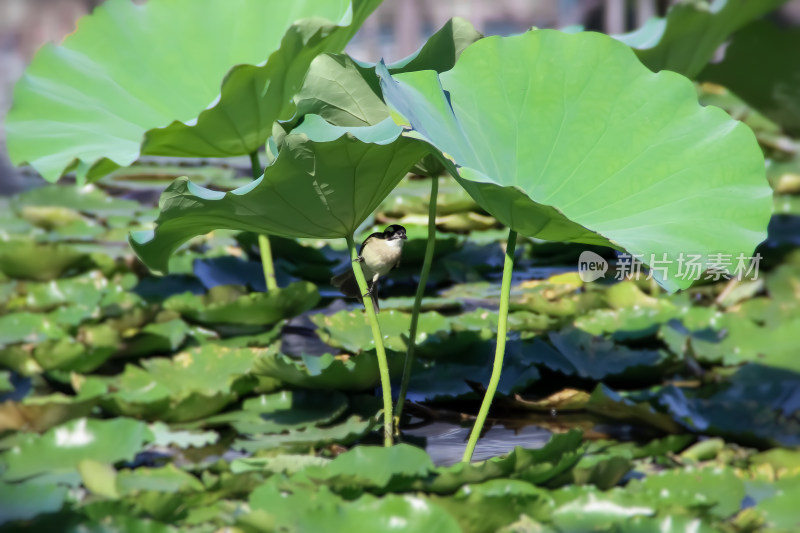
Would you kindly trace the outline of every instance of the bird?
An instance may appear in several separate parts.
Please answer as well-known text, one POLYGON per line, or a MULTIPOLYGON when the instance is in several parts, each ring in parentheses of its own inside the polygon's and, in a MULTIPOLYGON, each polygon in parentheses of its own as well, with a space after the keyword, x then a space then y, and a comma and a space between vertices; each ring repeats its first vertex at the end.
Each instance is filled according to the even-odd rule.
POLYGON ((396 224, 391 224, 382 232, 374 232, 366 238, 359 249, 359 254, 355 261, 360 263, 367 282, 368 289, 367 293, 362 295, 358 287, 353 270, 350 268, 341 274, 334 276, 331 280, 331 284, 342 292, 346 297, 356 298, 363 303, 363 297, 370 296, 376 314, 380 311, 378 300, 378 281, 381 276, 385 276, 393 269, 399 266, 403 247, 407 239, 406 230, 403 226, 396 224))

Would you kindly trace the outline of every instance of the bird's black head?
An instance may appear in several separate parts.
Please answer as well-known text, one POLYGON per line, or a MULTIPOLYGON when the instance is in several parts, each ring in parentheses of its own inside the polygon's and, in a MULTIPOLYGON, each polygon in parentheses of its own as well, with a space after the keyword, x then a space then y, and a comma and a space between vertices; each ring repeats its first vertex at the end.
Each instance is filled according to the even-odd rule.
POLYGON ((403 226, 394 224, 387 227, 384 232, 384 238, 388 240, 400 239, 405 240, 407 239, 406 230, 403 226))

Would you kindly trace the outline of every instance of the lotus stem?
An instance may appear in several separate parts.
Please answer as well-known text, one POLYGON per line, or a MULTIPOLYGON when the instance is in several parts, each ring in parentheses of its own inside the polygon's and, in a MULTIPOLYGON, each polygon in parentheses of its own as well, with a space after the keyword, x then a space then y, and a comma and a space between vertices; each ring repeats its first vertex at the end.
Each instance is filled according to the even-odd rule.
POLYGON ((428 234, 424 258, 414 302, 411 319, 409 334, 409 340, 399 395, 395 412, 396 427, 399 425, 408 389, 415 352, 419 315, 423 296, 425 291, 435 249, 436 221, 436 215, 438 191, 438 177, 434 176, 431 179, 431 189, 429 203, 428 234))
POLYGON ((489 383, 477 417, 469 438, 462 460, 464 462, 470 462, 472 458, 477 442, 480 436, 501 376, 503 362, 507 337, 507 321, 509 305, 511 280, 513 271, 516 241, 517 233, 513 230, 509 230, 505 256, 501 288, 496 349, 493 368, 489 383))
MULTIPOLYGON (((267 235, 261 234, 258 238, 262 266, 267 292, 271 292, 278 289, 275 273, 270 243, 267 235)), ((263 168, 260 163, 257 149, 250 154, 251 168, 253 179, 259 178, 263 173, 263 168)))
MULTIPOLYGON (((387 448, 393 444, 393 428, 392 403, 390 379, 387 359, 382 336, 376 313, 371 301, 367 297, 363 297, 364 306, 372 332, 377 356, 382 389, 384 416, 384 444, 387 448)), ((352 262, 353 271, 360 291, 362 295, 367 294, 368 286, 360 264, 357 260, 358 256, 357 250, 352 234, 346 238, 352 262)))

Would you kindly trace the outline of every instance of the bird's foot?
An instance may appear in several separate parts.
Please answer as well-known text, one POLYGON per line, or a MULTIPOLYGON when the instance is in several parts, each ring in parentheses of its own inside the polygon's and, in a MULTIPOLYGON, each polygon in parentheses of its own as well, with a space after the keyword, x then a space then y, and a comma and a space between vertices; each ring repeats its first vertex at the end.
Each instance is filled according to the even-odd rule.
POLYGON ((359 256, 352 260, 352 262, 362 263, 364 262, 364 258, 363 256, 359 256))

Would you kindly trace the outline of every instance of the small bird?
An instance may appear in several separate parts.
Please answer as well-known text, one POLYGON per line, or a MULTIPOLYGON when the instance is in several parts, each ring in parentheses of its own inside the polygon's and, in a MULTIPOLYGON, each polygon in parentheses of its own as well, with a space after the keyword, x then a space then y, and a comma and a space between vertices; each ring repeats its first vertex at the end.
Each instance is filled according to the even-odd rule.
POLYGON ((367 281, 368 289, 367 293, 362 296, 358 287, 353 270, 349 269, 331 279, 331 284, 342 292, 346 297, 357 298, 363 303, 363 296, 370 296, 376 313, 380 311, 378 301, 378 280, 400 264, 403 246, 407 240, 406 229, 400 225, 394 224, 389 226, 382 232, 376 232, 367 237, 361 245, 358 258, 354 261, 361 263, 362 270, 367 281))

